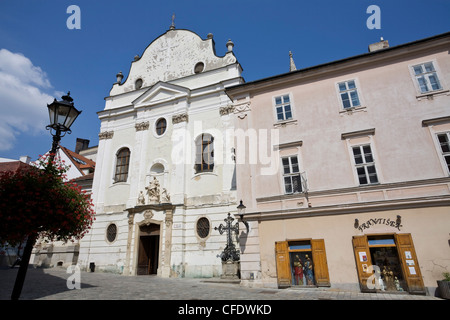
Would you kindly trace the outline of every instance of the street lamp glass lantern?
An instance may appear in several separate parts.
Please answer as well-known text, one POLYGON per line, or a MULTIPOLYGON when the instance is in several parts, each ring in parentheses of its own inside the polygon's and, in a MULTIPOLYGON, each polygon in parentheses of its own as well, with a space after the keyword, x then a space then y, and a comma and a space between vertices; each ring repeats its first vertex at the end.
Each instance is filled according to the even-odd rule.
POLYGON ((62 97, 62 101, 58 101, 55 99, 48 107, 49 115, 50 119, 50 123, 49 127, 55 130, 60 130, 61 132, 70 131, 70 127, 82 111, 77 110, 73 104, 73 100, 70 96, 70 91, 67 95, 62 97))
POLYGON ((245 213, 246 206, 242 204, 244 203, 242 202, 244 201, 240 200, 240 203, 238 207, 237 206, 238 213, 241 218, 242 220, 242 218, 245 213))

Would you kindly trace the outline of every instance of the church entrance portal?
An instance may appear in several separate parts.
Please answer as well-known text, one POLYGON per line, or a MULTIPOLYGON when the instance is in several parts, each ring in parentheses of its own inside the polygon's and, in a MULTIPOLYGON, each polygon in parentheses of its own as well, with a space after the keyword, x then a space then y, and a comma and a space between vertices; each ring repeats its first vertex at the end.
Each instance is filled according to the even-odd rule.
POLYGON ((157 274, 158 267, 159 253, 160 231, 160 226, 156 224, 151 224, 147 226, 141 226, 140 228, 139 245, 138 258, 137 275, 144 275, 157 274))

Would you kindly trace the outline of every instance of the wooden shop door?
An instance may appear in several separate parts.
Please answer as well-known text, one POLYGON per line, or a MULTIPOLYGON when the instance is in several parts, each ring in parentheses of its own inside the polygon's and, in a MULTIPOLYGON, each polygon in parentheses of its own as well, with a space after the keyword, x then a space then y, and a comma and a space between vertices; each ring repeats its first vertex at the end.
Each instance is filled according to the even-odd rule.
POLYGON ((411 234, 396 234, 395 239, 403 271, 407 284, 409 293, 416 294, 426 294, 423 280, 415 251, 414 245, 412 239, 411 234))

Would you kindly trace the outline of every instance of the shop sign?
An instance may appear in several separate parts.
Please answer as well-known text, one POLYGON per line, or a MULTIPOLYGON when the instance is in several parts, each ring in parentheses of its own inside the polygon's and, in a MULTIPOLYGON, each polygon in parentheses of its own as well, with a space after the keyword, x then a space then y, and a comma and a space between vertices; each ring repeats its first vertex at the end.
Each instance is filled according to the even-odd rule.
POLYGON ((401 222, 401 216, 397 216, 397 220, 393 220, 389 218, 372 218, 361 224, 360 224, 358 219, 355 219, 355 222, 354 227, 362 232, 365 230, 377 225, 383 225, 395 228, 399 231, 400 231, 400 227, 402 227, 401 222))

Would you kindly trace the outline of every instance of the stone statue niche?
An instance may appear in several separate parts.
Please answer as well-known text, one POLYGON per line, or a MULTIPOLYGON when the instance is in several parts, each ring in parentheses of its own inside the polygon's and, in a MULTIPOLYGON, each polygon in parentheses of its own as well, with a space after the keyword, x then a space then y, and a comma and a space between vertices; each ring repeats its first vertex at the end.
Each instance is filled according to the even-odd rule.
POLYGON ((157 177, 153 177, 153 181, 152 179, 149 184, 145 189, 147 190, 148 202, 150 204, 159 204, 160 202, 160 186, 159 181, 155 178, 157 177))
MULTIPOLYGON (((149 182, 149 186, 145 187, 148 200, 147 204, 151 204, 170 203, 170 196, 166 188, 161 188, 158 180, 156 177, 152 177, 154 178, 149 182)), ((138 205, 144 205, 146 204, 145 197, 143 191, 140 191, 140 193, 138 197, 138 205)))
POLYGON ((161 203, 168 203, 172 202, 170 200, 170 196, 166 188, 163 188, 161 193, 160 200, 161 203))

